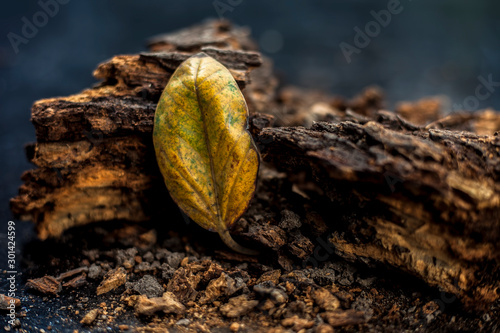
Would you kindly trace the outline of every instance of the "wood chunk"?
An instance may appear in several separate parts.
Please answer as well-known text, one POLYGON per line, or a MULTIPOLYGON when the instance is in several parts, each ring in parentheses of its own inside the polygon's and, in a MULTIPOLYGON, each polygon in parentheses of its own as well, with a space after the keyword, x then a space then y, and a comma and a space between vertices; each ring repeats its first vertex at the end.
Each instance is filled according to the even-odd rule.
POLYGON ((193 285, 194 281, 186 276, 190 274, 185 268, 180 268, 175 271, 174 277, 172 277, 167 285, 167 291, 172 292, 181 302, 186 303, 195 299, 198 293, 193 285))
POLYGON ((245 285, 242 281, 238 281, 232 278, 223 272, 219 277, 219 278, 211 280, 206 289, 203 295, 199 298, 198 302, 201 304, 205 304, 210 303, 217 299, 221 297, 230 296, 239 291, 245 287, 245 285))
POLYGON ((282 320, 281 323, 284 327, 290 328, 295 331, 299 331, 311 328, 314 324, 314 321, 301 318, 300 318, 296 315, 282 320))
POLYGON ((83 266, 78 268, 77 268, 60 274, 57 278, 60 281, 81 273, 87 273, 89 269, 85 266, 83 266))
POLYGON ((208 45, 224 49, 256 50, 257 46, 250 37, 250 33, 249 29, 232 25, 228 20, 208 20, 203 23, 195 26, 186 28, 176 31, 152 37, 148 42, 148 46, 154 51, 170 51, 175 50, 193 52, 199 51, 203 47, 208 45))
POLYGON ((306 170, 340 211, 343 221, 336 226, 337 231, 330 239, 339 253, 349 259, 366 258, 396 266, 423 278, 428 284, 438 286, 458 295, 467 303, 479 300, 488 304, 498 299, 499 281, 491 272, 499 269, 500 207, 500 139, 495 136, 480 136, 476 134, 433 129, 413 128, 390 113, 380 113, 379 122, 372 121, 360 124, 347 121, 339 123, 317 123, 310 129, 298 128, 269 128, 261 131, 260 140, 265 149, 263 153, 264 159, 295 174, 300 171, 306 170))
POLYGON ((91 310, 85 314, 85 315, 80 322, 81 324, 89 326, 90 325, 95 321, 100 312, 100 309, 96 308, 96 309, 91 310))
POLYGON ((292 234, 289 238, 287 245, 288 249, 292 255, 300 259, 305 260, 313 254, 314 249, 314 245, 312 241, 307 237, 297 232, 292 234))
POLYGON ((51 276, 46 275, 40 278, 34 279, 28 279, 26 286, 29 290, 30 289, 34 290, 43 294, 53 295, 57 295, 62 289, 61 282, 57 279, 51 276))
POLYGON ((86 274, 84 273, 81 274, 75 277, 63 284, 63 287, 77 288, 81 287, 87 283, 86 278, 86 274))
POLYGON ((134 96, 110 96, 108 92, 101 89, 97 95, 92 91, 87 90, 80 94, 64 98, 46 99, 35 102, 32 108, 32 121, 34 125, 38 142, 71 141, 83 140, 95 146, 101 144, 104 138, 137 134, 151 133, 156 103, 134 96))
POLYGON ((322 324, 318 325, 315 332, 318 333, 334 333, 334 330, 330 325, 326 324, 322 324))
POLYGON ((140 295, 135 306, 135 310, 137 315, 144 315, 149 316, 155 314, 153 313, 162 312, 167 314, 172 313, 178 314, 183 313, 185 309, 184 305, 179 302, 173 293, 169 292, 165 292, 162 297, 149 298, 146 296, 140 295))
MULTIPOLYGON (((103 81, 102 85, 116 85, 118 91, 131 91, 136 92, 129 95, 140 94, 148 99, 157 100, 167 83, 170 77, 178 66, 194 53, 168 52, 161 52, 159 53, 142 53, 138 55, 126 55, 116 56, 107 62, 100 64, 94 72, 94 77, 103 81)), ((199 51, 204 52, 226 66, 234 77, 240 87, 244 87, 249 81, 248 73, 250 68, 261 65, 262 61, 259 53, 251 51, 231 50, 223 50, 211 47, 204 47, 199 51)))
POLYGON ((363 324, 366 320, 363 312, 358 311, 354 310, 350 310, 342 311, 339 310, 335 311, 330 311, 323 313, 320 315, 326 323, 333 327, 337 327, 350 325, 363 324))
POLYGON ((97 288, 97 295, 103 294, 113 290, 123 285, 127 280, 127 273, 123 267, 119 267, 110 271, 105 275, 103 280, 97 288))
POLYGON ((340 306, 340 301, 333 295, 327 290, 323 288, 319 288, 314 290, 311 292, 312 297, 317 305, 321 308, 326 311, 333 311, 339 308, 340 306))
MULTIPOLYGON (((40 238, 56 237, 69 228, 98 221, 107 221, 119 219, 139 222, 148 220, 153 216, 162 214, 175 207, 168 195, 157 166, 151 139, 138 135, 131 135, 117 138, 104 138, 99 141, 82 140, 73 142, 39 142, 30 149, 29 160, 40 168, 25 172, 22 178, 24 182, 17 197, 11 199, 11 208, 15 216, 24 220, 31 219, 37 224, 37 230, 40 238)), ((270 124, 271 117, 255 114, 250 119, 250 130, 254 133, 258 133, 260 129, 270 124)), ((147 118, 143 117, 138 127, 130 126, 136 131, 142 131, 139 127, 147 128, 152 131, 154 111, 147 118)), ((99 130, 110 134, 114 131, 100 123, 99 130)), ((134 114, 127 114, 132 124, 136 119, 134 114)), ((79 132, 74 127, 71 136, 79 132)), ((105 113, 105 109, 101 109, 100 117, 105 113)), ((83 134, 84 129, 79 127, 83 134)), ((119 118, 124 119, 124 114, 119 118)))
POLYGON ((475 133, 479 135, 499 136, 497 134, 500 130, 500 113, 490 109, 479 111, 473 113, 469 112, 456 112, 448 115, 427 125, 426 128, 433 129, 445 129, 457 131, 467 131, 475 133))
POLYGON ((16 308, 20 307, 21 303, 21 300, 19 299, 10 297, 3 294, 0 294, 0 310, 9 310, 11 306, 11 304, 14 304, 15 309, 16 308))
POLYGON ((435 97, 433 98, 427 98, 421 99, 415 102, 402 102, 396 105, 395 112, 407 120, 415 124, 420 125, 426 125, 431 122, 435 121, 442 118, 442 110, 444 102, 442 98, 435 97))
POLYGON ((236 318, 244 315, 251 311, 259 302, 256 300, 248 300, 248 296, 244 294, 242 295, 230 298, 228 302, 220 307, 220 312, 225 316, 229 318, 236 318))
POLYGON ((261 244, 270 249, 277 250, 286 244, 287 237, 285 231, 277 226, 269 224, 252 224, 250 227, 248 232, 243 234, 244 235, 251 238, 261 244))
POLYGON ((277 269, 275 270, 273 270, 263 273, 256 282, 255 284, 259 284, 266 281, 269 281, 277 285, 281 276, 281 270, 277 269))

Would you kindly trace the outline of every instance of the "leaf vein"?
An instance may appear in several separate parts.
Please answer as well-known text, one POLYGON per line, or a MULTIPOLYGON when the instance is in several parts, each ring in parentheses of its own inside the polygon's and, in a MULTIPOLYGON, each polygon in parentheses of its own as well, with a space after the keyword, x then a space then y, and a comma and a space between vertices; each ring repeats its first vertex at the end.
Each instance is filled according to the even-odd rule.
POLYGON ((214 171, 214 163, 210 143, 208 136, 208 131, 205 117, 204 113, 202 109, 202 105, 200 102, 199 86, 197 81, 201 65, 202 59, 200 59, 196 70, 194 80, 195 94, 197 99, 203 125, 205 145, 206 145, 209 160, 210 170, 212 182, 211 186, 215 197, 216 215, 215 223, 216 229, 220 229, 222 224, 221 217, 221 210, 219 198, 219 192, 214 171))
POLYGON ((205 206, 206 212, 209 215, 213 215, 213 213, 210 208, 210 206, 206 201, 204 197, 200 191, 192 184, 192 178, 188 177, 181 172, 174 164, 168 157, 168 156, 163 148, 164 147, 160 147, 160 150, 162 154, 165 161, 170 164, 170 165, 172 169, 177 171, 177 172, 182 178, 185 182, 196 194, 200 199, 201 203, 205 206))
MULTIPOLYGON (((184 108, 186 106, 184 106, 177 101, 168 91, 166 94, 166 95, 170 97, 170 100, 180 108, 185 111, 184 108)), ((199 121, 199 119, 195 119, 190 113, 186 112, 183 113, 188 116, 192 121, 197 122, 199 121)), ((169 116, 171 115, 169 114, 168 114, 169 116)))
POLYGON ((209 101, 205 101, 205 104, 207 104, 204 108, 205 110, 210 108, 215 100, 216 100, 217 95, 223 91, 223 90, 227 88, 228 87, 224 86, 222 88, 217 91, 217 92, 213 94, 213 96, 209 101))
MULTIPOLYGON (((230 189, 228 198, 231 198, 235 187, 235 185, 238 181, 238 177, 240 172, 241 172, 242 167, 245 163, 247 157, 249 153, 252 149, 250 147, 245 154, 244 158, 240 161, 240 164, 237 171, 235 175, 235 177, 230 189)), ((228 206, 226 206, 226 209, 224 213, 224 220, 226 217, 227 212, 228 214, 228 206)))
POLYGON ((223 168, 221 168, 222 173, 225 169, 226 169, 227 165, 231 158, 231 156, 234 150, 238 145, 239 141, 240 143, 241 138, 243 138, 245 133, 241 133, 241 134, 233 143, 230 150, 229 149, 229 153, 224 163, 223 168))
POLYGON ((222 71, 222 69, 217 69, 217 70, 213 72, 207 76, 203 78, 201 82, 197 83, 198 86, 201 86, 202 82, 203 83, 209 78, 215 74, 216 74, 222 71))
POLYGON ((188 87, 184 81, 178 76, 177 77, 178 81, 180 81, 184 87, 188 90, 192 92, 195 92, 195 90, 188 87))

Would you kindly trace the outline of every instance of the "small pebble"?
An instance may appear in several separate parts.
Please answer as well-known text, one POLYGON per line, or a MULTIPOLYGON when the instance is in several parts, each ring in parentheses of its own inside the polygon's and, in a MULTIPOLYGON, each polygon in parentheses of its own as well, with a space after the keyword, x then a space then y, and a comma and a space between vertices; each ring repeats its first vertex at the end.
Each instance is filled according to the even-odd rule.
POLYGON ((82 319, 80 322, 81 324, 86 325, 90 325, 94 322, 97 317, 99 313, 99 309, 94 309, 90 311, 82 318, 82 319))
POLYGON ((239 330, 240 326, 240 324, 236 322, 234 322, 230 325, 229 329, 233 332, 237 332, 239 330))
POLYGON ((157 280, 156 278, 150 275, 145 275, 138 281, 134 284, 132 289, 139 293, 139 294, 146 295, 148 298, 159 297, 163 295, 163 288, 157 280))
POLYGON ((185 319, 180 319, 180 320, 176 322, 176 325, 182 326, 186 326, 190 324, 192 322, 188 319, 184 318, 185 319))

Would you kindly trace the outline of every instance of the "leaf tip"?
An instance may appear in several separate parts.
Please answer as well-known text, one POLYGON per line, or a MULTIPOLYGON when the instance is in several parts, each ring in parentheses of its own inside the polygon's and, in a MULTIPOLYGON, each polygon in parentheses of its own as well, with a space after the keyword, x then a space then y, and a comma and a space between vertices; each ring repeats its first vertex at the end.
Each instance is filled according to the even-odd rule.
POLYGON ((195 55, 191 57, 193 58, 203 58, 210 57, 210 56, 203 52, 200 52, 195 55))

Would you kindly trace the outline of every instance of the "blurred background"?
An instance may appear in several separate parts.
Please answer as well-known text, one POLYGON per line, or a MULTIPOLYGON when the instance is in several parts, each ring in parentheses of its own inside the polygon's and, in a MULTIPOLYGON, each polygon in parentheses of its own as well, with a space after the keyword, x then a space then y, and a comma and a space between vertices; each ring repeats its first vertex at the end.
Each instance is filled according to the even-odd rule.
MULTIPOLYGON (((193 25, 207 18, 224 17, 239 25, 248 26, 264 54, 272 58, 282 83, 323 90, 330 93, 351 97, 368 85, 377 85, 385 91, 389 108, 399 100, 413 100, 432 95, 446 95, 450 101, 450 110, 476 94, 476 87, 482 83, 478 77, 500 82, 500 2, 491 0, 474 1, 456 0, 427 1, 395 0, 373 1, 364 0, 308 1, 219 0, 177 1, 154 0, 142 1, 125 0, 105 1, 50 0, 4 2, 0 15, 0 171, 0 226, 0 233, 5 239, 6 223, 11 218, 7 200, 17 193, 21 173, 31 167, 24 156, 24 144, 35 140, 34 130, 29 121, 31 104, 38 99, 75 93, 95 83, 92 73, 97 64, 119 53, 134 53, 145 50, 145 40, 150 36, 193 25), (50 15, 39 14, 52 1, 58 1, 58 9, 48 6, 50 15), (35 31, 24 28, 26 21, 40 25, 35 31)), ((472 111, 488 107, 500 110, 500 83, 496 86, 490 83, 490 96, 464 107, 472 111)), ((33 236, 31 224, 18 222, 18 243, 33 236)), ((6 250, 3 245, 0 254, 6 250)))

